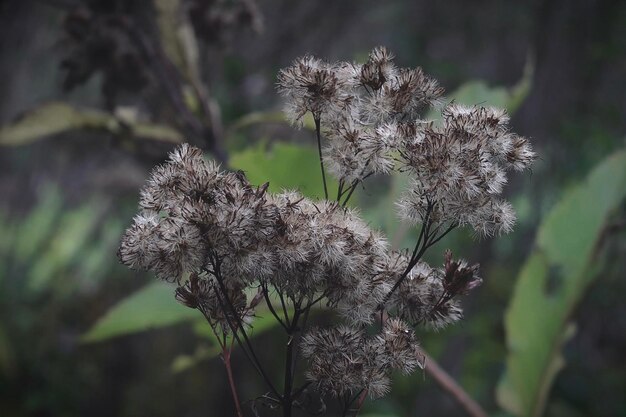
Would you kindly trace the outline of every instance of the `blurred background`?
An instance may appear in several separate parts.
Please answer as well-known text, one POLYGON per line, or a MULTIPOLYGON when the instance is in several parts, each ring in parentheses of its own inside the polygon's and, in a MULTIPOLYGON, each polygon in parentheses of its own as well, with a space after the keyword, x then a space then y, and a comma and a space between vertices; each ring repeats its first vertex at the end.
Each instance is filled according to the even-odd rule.
MULTIPOLYGON (((173 289, 147 274, 133 272, 118 264, 116 250, 121 235, 137 209, 138 191, 153 166, 162 161, 178 142, 190 141, 231 169, 243 169, 254 183, 271 182, 271 190, 298 186, 306 195, 320 196, 321 188, 313 133, 307 127, 297 132, 284 123, 274 86, 277 70, 307 52, 332 60, 365 60, 371 48, 384 44, 396 54, 399 66, 422 66, 446 88, 448 97, 462 103, 500 106, 510 110, 512 130, 530 138, 540 157, 530 174, 512 175, 506 193, 518 212, 518 225, 511 235, 485 240, 474 239, 469 231, 457 230, 429 252, 431 264, 442 264, 444 248, 481 265, 484 285, 464 301, 466 317, 459 325, 437 333, 418 332, 424 347, 491 416, 626 416, 626 255, 626 155, 625 151, 626 3, 618 0, 484 1, 337 0, 330 2, 275 0, 3 0, 0 7, 0 416, 229 416, 234 414, 222 364, 199 316, 174 302, 173 289)), ((366 404, 361 416, 464 416, 464 411, 429 375, 419 372, 409 377, 395 376, 392 395, 366 404)), ((355 200, 372 226, 386 231, 395 247, 409 246, 414 231, 396 221, 393 209, 403 178, 374 178, 355 200)), ((262 358, 278 377, 283 365, 272 352, 284 343, 280 330, 260 326, 253 334, 262 358)), ((251 399, 263 392, 262 384, 236 351, 233 366, 242 399, 251 399)), ((259 406, 260 415, 273 415, 271 411, 259 406)))

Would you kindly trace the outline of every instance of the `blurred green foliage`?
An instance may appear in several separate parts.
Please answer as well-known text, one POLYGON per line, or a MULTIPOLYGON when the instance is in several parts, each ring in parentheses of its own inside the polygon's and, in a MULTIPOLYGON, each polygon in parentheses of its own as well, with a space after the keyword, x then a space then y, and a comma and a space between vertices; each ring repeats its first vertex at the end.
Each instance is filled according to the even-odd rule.
POLYGON ((118 303, 104 316, 98 320, 95 324, 81 339, 85 342, 96 342, 127 334, 170 325, 198 318, 197 312, 173 301, 174 286, 164 282, 155 282, 146 286, 118 303))
POLYGON ((561 352, 563 345, 574 334, 574 326, 571 321, 572 312, 602 267, 598 259, 607 222, 626 197, 626 151, 621 151, 604 160, 584 182, 568 191, 551 211, 540 227, 533 252, 525 264, 517 280, 511 303, 506 315, 506 322, 508 354, 506 372, 498 388, 498 400, 502 407, 518 416, 538 417, 542 415, 553 380, 565 364, 561 352))
MULTIPOLYGON (((231 168, 243 170, 251 183, 259 185, 269 181, 269 190, 276 193, 282 190, 298 190, 305 196, 315 198, 323 198, 324 193, 317 148, 287 143, 276 143, 269 147, 264 141, 232 155, 229 161, 231 168)), ((332 178, 327 177, 329 196, 336 194, 338 186, 336 181, 332 178)))
POLYGON ((45 189, 39 202, 23 219, 17 220, 0 215, 0 227, 3 231, 0 241, 0 257, 3 261, 0 270, 0 283, 19 290, 26 298, 35 297, 44 291, 52 291, 61 296, 67 296, 74 290, 76 284, 92 286, 104 277, 108 270, 106 266, 111 264, 110 259, 111 251, 116 248, 120 234, 125 229, 120 218, 102 218, 107 209, 107 204, 96 199, 83 205, 69 209, 65 207, 58 189, 51 187, 45 189), (68 276, 72 278, 72 283, 68 281, 68 276))
POLYGON ((170 143, 183 143, 183 135, 171 127, 139 121, 133 111, 124 112, 114 115, 98 110, 80 109, 65 103, 53 102, 41 106, 23 115, 17 120, 0 128, 0 146, 22 146, 58 134, 74 131, 89 132, 89 131, 106 132, 128 138, 135 137, 170 143))
MULTIPOLYGON (((0 403, 6 415, 24 415, 52 409, 67 396, 64 388, 50 389, 58 375, 56 367, 60 362, 46 363, 52 358, 56 358, 60 344, 69 348, 78 337, 78 329, 74 328, 76 321, 65 322, 63 318, 72 311, 75 297, 93 293, 116 264, 110 260, 114 254, 124 227, 121 218, 103 216, 111 208, 105 201, 94 199, 76 207, 67 207, 58 188, 50 186, 43 189, 39 201, 29 213, 19 218, 0 213, 0 318, 0 403), (24 389, 24 384, 29 384, 29 389, 24 389)), ((75 372, 67 370, 69 379, 75 372)))

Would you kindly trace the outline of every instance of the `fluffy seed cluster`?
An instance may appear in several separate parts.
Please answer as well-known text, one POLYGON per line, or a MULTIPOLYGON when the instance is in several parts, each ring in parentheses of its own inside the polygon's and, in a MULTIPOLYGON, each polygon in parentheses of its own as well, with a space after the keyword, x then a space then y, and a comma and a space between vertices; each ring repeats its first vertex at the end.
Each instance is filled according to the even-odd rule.
POLYGON ((431 221, 472 227, 478 235, 492 235, 511 231, 516 217, 510 204, 498 197, 507 181, 506 171, 526 169, 535 157, 528 140, 508 131, 509 118, 504 110, 477 106, 469 107, 453 104, 442 107, 442 120, 438 123, 423 121, 422 116, 425 110, 442 104, 443 89, 420 68, 397 68, 393 62, 393 55, 383 46, 372 51, 367 62, 362 64, 344 62, 328 63, 310 56, 297 59, 291 66, 280 71, 278 78, 278 91, 286 98, 286 114, 296 124, 300 124, 304 115, 310 112, 326 138, 323 155, 328 171, 344 185, 356 184, 373 174, 388 174, 395 168, 407 172, 411 179, 410 185, 398 203, 400 217, 414 223, 431 221))
POLYGON ((383 300, 391 285, 382 273, 387 264, 388 247, 385 239, 366 225, 354 210, 347 210, 330 201, 314 202, 293 191, 274 195, 266 192, 268 186, 253 187, 242 173, 220 172, 217 166, 205 160, 200 150, 184 145, 172 153, 168 162, 154 170, 145 188, 141 191, 140 212, 122 239, 119 255, 122 262, 132 268, 152 270, 162 279, 186 285, 179 290, 179 300, 195 308, 202 303, 193 299, 202 295, 208 300, 213 298, 216 274, 225 288, 238 290, 261 283, 274 288, 292 300, 310 300, 322 296, 351 322, 367 323, 371 321, 373 312, 383 300), (186 302, 187 293, 193 294, 192 301, 186 302), (184 281, 191 274, 194 280, 184 281))
POLYGON ((203 157, 202 151, 184 144, 173 152, 165 164, 154 169, 140 196, 140 211, 122 239, 118 257, 129 267, 154 271, 162 279, 177 283, 176 300, 189 307, 200 310, 214 327, 225 333, 243 331, 261 298, 290 335, 301 330, 287 320, 283 323, 271 306, 271 293, 279 294, 286 318, 286 303, 305 310, 320 300, 340 315, 344 324, 305 332, 301 342, 302 353, 311 363, 306 375, 322 392, 345 399, 364 391, 376 398, 389 391, 391 370, 408 373, 424 365, 413 328, 420 326, 437 330, 463 317, 458 298, 481 284, 477 265, 454 259, 448 250, 442 267, 436 269, 421 261, 422 254, 455 226, 468 225, 483 236, 511 230, 515 218, 510 204, 498 198, 506 181, 506 171, 526 169, 535 156, 527 140, 508 131, 508 115, 499 109, 453 105, 443 106, 441 122, 425 122, 419 118, 423 111, 441 101, 442 89, 420 69, 398 69, 386 48, 375 48, 365 64, 341 63, 329 64, 313 57, 303 57, 279 73, 279 90, 287 100, 287 113, 296 124, 308 113, 312 114, 318 130, 326 137, 323 161, 345 191, 374 173, 388 173, 395 169, 410 176, 410 185, 397 205, 402 218, 422 224, 414 251, 391 251, 384 236, 368 227, 355 210, 344 207, 346 201, 313 201, 294 191, 268 192, 268 184, 252 185, 243 172, 225 172, 203 157), (247 290, 260 289, 252 301, 246 298, 247 290))
POLYGON ((515 214, 511 205, 499 197, 507 180, 506 172, 512 170, 524 170, 536 157, 527 140, 508 131, 508 117, 505 110, 473 106, 469 107, 452 104, 443 109, 441 123, 420 123, 409 129, 398 131, 401 144, 399 150, 402 166, 409 173, 411 180, 409 188, 398 203, 400 213, 403 218, 416 223, 423 223, 427 216, 435 223, 452 223, 471 226, 478 235, 491 235, 510 232, 515 222, 515 214))
MULTIPOLYGON (((433 330, 439 330, 461 319, 462 313, 457 296, 467 294, 482 283, 482 279, 478 276, 478 264, 470 266, 463 260, 453 261, 451 251, 446 251, 445 257, 446 261, 442 268, 433 268, 426 263, 420 261, 407 273, 405 278, 389 300, 389 304, 400 318, 414 324, 421 324, 433 330)), ((407 270, 408 260, 404 253, 393 252, 389 273, 396 277, 401 276, 407 270)))
POLYGON ((453 260, 449 254, 443 269, 435 269, 420 263, 410 270, 408 277, 388 301, 386 297, 408 266, 406 254, 390 251, 386 240, 362 221, 356 212, 329 201, 314 202, 295 192, 267 193, 267 184, 258 187, 252 186, 242 172, 223 172, 214 164, 204 159, 201 151, 184 144, 172 153, 167 163, 156 168, 141 193, 140 212, 124 235, 119 251, 120 260, 131 268, 153 270, 161 279, 179 283, 175 299, 187 306, 199 310, 226 334, 237 326, 233 323, 248 321, 254 302, 246 299, 245 289, 260 286, 269 287, 293 300, 325 299, 326 304, 337 311, 352 327, 312 331, 303 338, 303 351, 312 362, 308 375, 323 391, 337 395, 366 388, 372 397, 383 395, 389 388, 388 372, 393 369, 409 372, 421 364, 421 359, 413 331, 406 323, 419 324, 439 328, 460 318, 461 312, 454 297, 477 286, 476 268, 453 260), (399 317, 388 320, 379 336, 368 339, 360 328, 373 321, 383 303, 399 317))
POLYGON ((311 365, 307 373, 308 378, 314 381, 320 391, 340 398, 347 395, 352 396, 365 389, 372 398, 383 397, 390 389, 389 372, 394 369, 408 374, 418 367, 423 367, 423 358, 415 337, 414 331, 399 319, 391 319, 383 327, 381 334, 373 337, 366 336, 363 331, 344 326, 328 329, 314 329, 305 335, 302 341, 302 355, 310 360, 311 365))
POLYGON ((303 116, 309 111, 320 124, 328 140, 324 150, 324 157, 328 170, 340 180, 347 184, 360 181, 373 173, 388 173, 394 166, 393 152, 397 148, 396 137, 388 134, 389 127, 407 120, 415 120, 424 109, 439 102, 443 90, 435 80, 425 75, 421 68, 397 68, 393 62, 393 55, 384 47, 373 49, 366 64, 344 62, 328 63, 310 56, 299 58, 291 66, 280 71, 278 77, 278 92, 286 98, 286 115, 295 124, 301 124, 303 116))

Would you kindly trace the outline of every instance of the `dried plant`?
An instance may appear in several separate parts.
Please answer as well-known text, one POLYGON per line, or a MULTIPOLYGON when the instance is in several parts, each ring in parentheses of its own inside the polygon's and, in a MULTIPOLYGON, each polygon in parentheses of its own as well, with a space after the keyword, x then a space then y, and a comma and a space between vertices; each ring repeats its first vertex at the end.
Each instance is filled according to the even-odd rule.
POLYGON ((230 351, 236 342, 267 385, 269 392, 261 397, 268 406, 281 407, 284 416, 292 416, 294 408, 310 408, 310 392, 339 399, 344 416, 352 410, 356 416, 366 397, 378 398, 390 391, 390 371, 411 372, 425 365, 415 332, 420 327, 439 329, 463 317, 458 298, 481 284, 477 266, 453 258, 447 250, 443 267, 433 268, 421 260, 425 252, 457 226, 469 226, 477 235, 488 236, 510 232, 516 218, 510 204, 499 197, 507 180, 506 171, 526 169, 535 156, 527 140, 508 131, 506 113, 500 109, 442 104, 443 89, 420 69, 398 69, 386 48, 375 48, 366 63, 328 63, 307 55, 278 74, 278 90, 286 100, 286 113, 297 126, 309 112, 315 121, 325 199, 316 202, 292 190, 276 194, 268 193, 268 184, 257 186, 250 183, 242 172, 226 172, 204 158, 201 151, 185 144, 172 153, 167 163, 155 169, 141 193, 140 212, 123 238, 119 252, 120 260, 129 267, 154 271, 160 278, 177 283, 176 300, 203 313, 220 342, 238 414, 242 415, 230 366, 230 351), (410 177, 409 187, 397 203, 399 216, 419 226, 413 250, 392 251, 383 235, 369 227, 348 204, 356 188, 372 174, 388 174, 395 170, 410 177), (280 392, 259 360, 248 334, 253 322, 255 308, 263 302, 287 335, 284 381, 280 392), (337 313, 337 325, 329 328, 307 328, 310 311, 319 302, 337 313), (296 364, 300 355, 307 360, 306 382, 296 387, 296 364), (329 198, 324 169, 340 181, 336 198, 329 198), (441 122, 425 121, 420 117, 431 107, 441 109, 441 122))

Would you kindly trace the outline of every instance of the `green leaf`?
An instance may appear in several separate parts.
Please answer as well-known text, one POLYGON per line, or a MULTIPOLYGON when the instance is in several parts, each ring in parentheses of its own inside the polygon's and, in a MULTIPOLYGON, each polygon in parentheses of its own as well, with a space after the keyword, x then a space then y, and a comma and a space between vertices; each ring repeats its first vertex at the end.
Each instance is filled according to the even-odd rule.
POLYGON ((174 298, 174 289, 172 285, 162 282, 158 282, 148 285, 117 304, 90 329, 81 339, 85 342, 96 342, 119 336, 155 328, 163 327, 198 318, 199 313, 176 302, 174 298))
POLYGON ((96 110, 84 109, 78 109, 67 104, 57 102, 53 102, 41 106, 27 113, 12 123, 0 128, 0 146, 20 146, 32 143, 45 137, 69 131, 80 130, 87 130, 102 131, 117 134, 129 134, 137 137, 172 143, 180 143, 184 140, 181 134, 169 126, 154 124, 127 119, 123 120, 108 113, 96 110))
POLYGON ((570 190, 551 211, 541 226, 537 236, 535 248, 520 273, 505 320, 509 353, 507 358, 505 373, 497 389, 498 402, 504 409, 518 416, 538 416, 542 415, 550 388, 558 372, 565 364, 560 352, 564 343, 573 335, 574 327, 570 320, 572 312, 597 274, 600 266, 597 257, 598 241, 610 216, 626 198, 626 151, 621 151, 608 158, 595 168, 584 182, 570 190))
POLYGON ((477 80, 468 82, 460 86, 451 96, 454 100, 456 102, 467 105, 480 105, 506 108, 509 100, 509 91, 503 87, 491 87, 487 85, 487 83, 481 80, 477 80))
MULTIPOLYGON (((284 189, 298 189, 305 196, 316 198, 323 198, 324 194, 319 161, 318 152, 313 146, 302 146, 286 143, 275 143, 270 147, 263 142, 232 155, 229 162, 232 168, 243 170, 252 183, 259 185, 269 181, 269 189, 273 192, 279 192, 284 189)), ((337 182, 327 174, 328 187, 330 195, 337 192, 337 182)))

